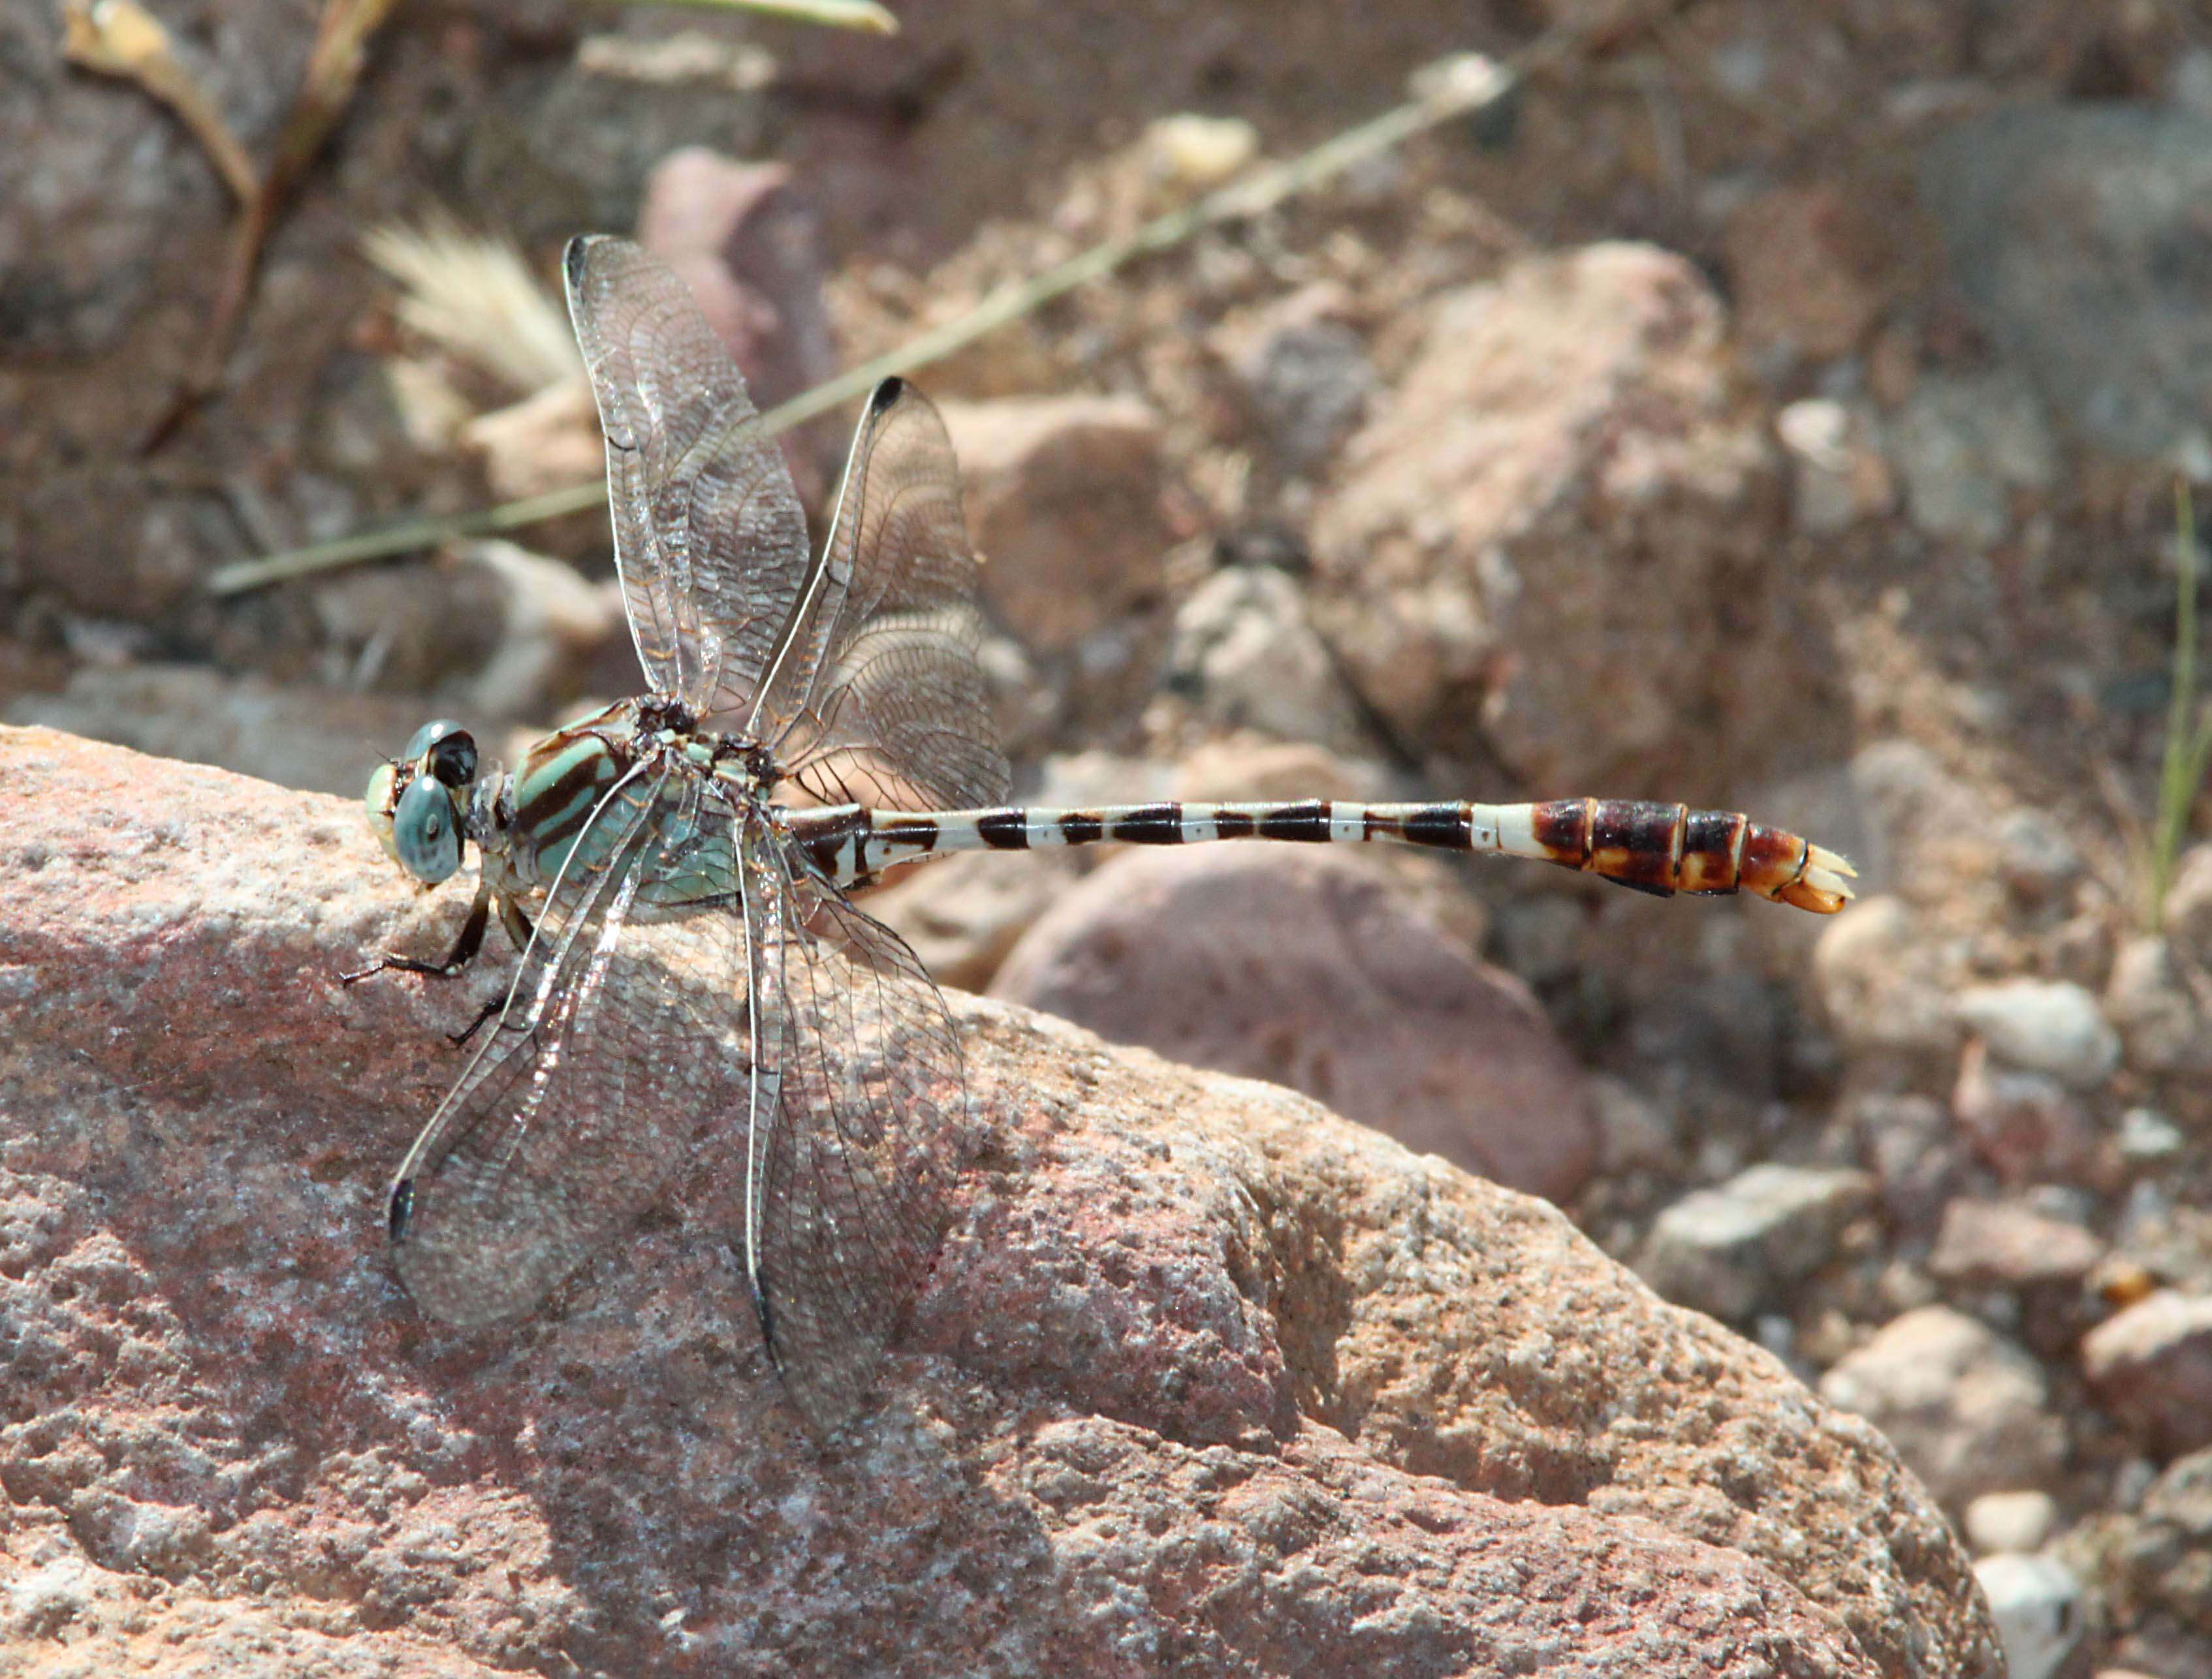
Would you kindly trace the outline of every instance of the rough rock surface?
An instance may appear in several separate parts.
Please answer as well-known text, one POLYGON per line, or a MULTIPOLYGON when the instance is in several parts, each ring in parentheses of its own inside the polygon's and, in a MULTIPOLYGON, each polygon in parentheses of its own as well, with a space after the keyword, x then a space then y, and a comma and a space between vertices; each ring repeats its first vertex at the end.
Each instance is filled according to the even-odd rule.
POLYGON ((1404 740, 1447 760, 1472 760, 1489 748, 1530 785, 1644 792, 1690 761, 1705 769, 1746 695, 1785 678, 1766 599, 1776 538, 1787 515, 1781 463, 1735 391, 1719 303, 1688 261, 1650 247, 1613 243, 1515 264, 1496 282, 1446 294, 1431 308, 1425 342, 1407 375, 1346 446, 1339 486, 1318 512, 1314 536, 1318 615, 1364 698, 1404 740), (1620 557, 1602 571, 1588 564, 1596 549, 1620 557), (1595 714, 1609 719, 1603 732, 1579 722, 1595 714))
POLYGON ((489 981, 338 986, 335 972, 381 945, 428 943, 459 915, 460 893, 410 894, 343 803, 33 730, 0 734, 0 1324, 11 1375, 0 1391, 1 1640, 32 1671, 198 1665, 233 1674, 787 1671, 987 1672, 1537 1671, 1597 1675, 1995 1675, 1994 1637, 1962 1554, 1926 1495, 1870 1428, 1822 1407, 1766 1355, 1654 1297, 1543 1204, 1472 1180, 1278 1089, 1176 1068, 1002 1005, 960 1004, 977 1118, 993 1144, 962 1183, 947 1246, 886 1369, 884 1409, 823 1456, 811 1449, 765 1372, 720 1228, 705 1223, 688 1176, 629 1238, 525 1322, 466 1334, 426 1325, 393 1283, 380 1235, 383 1178, 455 1065, 441 1035, 489 981))
POLYGON ((992 994, 1060 1015, 1119 1042, 1140 1045, 1180 1061, 1281 1082, 1498 1182, 1562 1200, 1582 1185, 1595 1158, 1596 1130, 1583 1075, 1523 985, 1476 961, 1401 898, 1370 860, 1289 846, 1227 844, 1183 850, 1135 851, 1107 863, 1053 907, 1016 945, 994 982, 992 994))

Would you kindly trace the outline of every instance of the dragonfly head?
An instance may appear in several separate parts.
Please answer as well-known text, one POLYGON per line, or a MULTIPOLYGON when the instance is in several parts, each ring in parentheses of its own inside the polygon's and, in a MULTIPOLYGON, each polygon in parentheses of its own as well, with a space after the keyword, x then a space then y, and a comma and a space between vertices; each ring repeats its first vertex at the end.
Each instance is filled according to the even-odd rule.
POLYGON ((364 797, 369 821, 386 852, 410 875, 425 884, 438 884, 458 870, 479 762, 474 737, 457 723, 441 718, 419 729, 398 757, 380 766, 371 777, 364 797))

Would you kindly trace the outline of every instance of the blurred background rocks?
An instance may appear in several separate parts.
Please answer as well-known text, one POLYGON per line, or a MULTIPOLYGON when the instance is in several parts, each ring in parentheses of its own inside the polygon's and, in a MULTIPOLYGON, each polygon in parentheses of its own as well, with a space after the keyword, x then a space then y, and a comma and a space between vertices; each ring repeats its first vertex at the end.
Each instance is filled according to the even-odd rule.
MULTIPOLYGON (((636 230, 684 267, 765 398, 898 344, 1258 156, 1286 157, 1396 100, 1408 70, 1449 50, 1510 53, 1553 23, 1571 41, 1498 118, 1438 131, 1331 185, 1066 296, 921 375, 953 422, 994 625, 985 660, 1024 795, 1066 801, 1206 796, 1654 796, 1750 810, 1853 854, 1863 899, 1827 925, 1753 903, 1656 903, 1555 870, 1419 859, 1064 855, 960 859, 887 883, 872 902, 952 985, 1022 997, 1163 1052, 1293 1082, 1444 1156, 1553 1195, 1584 1230, 1675 1300, 1719 1315, 1892 1439, 1970 1541, 2017 1675, 2212 1672, 2203 1423, 2212 1406, 2212 846, 2185 853, 2160 906, 2145 858, 2174 667, 2174 477, 2212 482, 2211 24, 2188 5, 1857 0, 1840 8, 1397 4, 1350 32, 1333 7, 1084 3, 1023 14, 965 0, 910 8, 882 42, 750 21, 490 0, 464 13, 395 12, 340 127, 281 212, 220 386, 150 452, 144 446, 200 352, 234 219, 219 178, 176 118, 127 84, 70 68, 49 15, 0 16, 11 95, 0 102, 0 714, 347 794, 425 717, 452 712, 501 741, 635 687, 597 514, 227 597, 202 586, 227 561, 588 476, 598 446, 559 350, 493 352, 527 303, 427 326, 363 236, 434 216, 512 241, 541 297, 570 233, 636 230)), ((310 48, 307 11, 155 6, 246 149, 266 155, 310 48)), ((848 413, 787 439, 817 518, 838 473, 848 413)))

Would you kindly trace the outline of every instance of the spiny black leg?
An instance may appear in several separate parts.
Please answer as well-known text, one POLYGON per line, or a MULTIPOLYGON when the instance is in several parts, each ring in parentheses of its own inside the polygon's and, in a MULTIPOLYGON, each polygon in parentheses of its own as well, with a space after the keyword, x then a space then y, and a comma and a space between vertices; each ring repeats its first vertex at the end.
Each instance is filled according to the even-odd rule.
POLYGON ((447 1033, 450 1041, 458 1047, 465 1045, 483 1024, 502 1011, 507 995, 502 991, 486 1000, 469 1025, 459 1032, 447 1033))
MULTIPOLYGON (((527 951, 535 929, 518 903, 511 897, 501 897, 497 905, 502 925, 517 952, 527 951)), ((446 1034, 456 1046, 465 1045, 489 1021, 501 1013, 512 989, 496 993, 484 1003, 471 1023, 460 1032, 446 1034)), ((471 921, 478 920, 478 912, 472 911, 471 921)), ((483 929, 479 924, 476 930, 480 940, 483 929)))
POLYGON ((491 897, 489 887, 481 885, 469 914, 451 951, 442 961, 433 962, 391 953, 384 954, 366 967, 340 974, 341 982, 349 985, 389 969, 441 977, 453 977, 478 954, 488 924, 491 897))

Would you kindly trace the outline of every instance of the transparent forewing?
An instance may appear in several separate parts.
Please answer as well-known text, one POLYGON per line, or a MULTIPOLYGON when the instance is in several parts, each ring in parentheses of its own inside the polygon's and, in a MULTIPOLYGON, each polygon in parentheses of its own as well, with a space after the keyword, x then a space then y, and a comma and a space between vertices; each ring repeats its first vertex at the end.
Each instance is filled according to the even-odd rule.
POLYGON ((678 696, 701 714, 749 712, 761 673, 793 618, 810 570, 806 519, 780 451, 763 436, 738 370, 678 276, 636 245, 612 238, 572 240, 564 263, 570 312, 593 389, 605 435, 616 556, 636 652, 654 692, 678 696))
POLYGON ((884 1348, 927 1275, 943 1232, 949 1168, 963 1137, 967 1097, 958 1037, 941 996, 899 936, 835 896, 801 883, 762 918, 762 985, 780 1029, 774 1068, 776 1100, 750 1214, 760 1269, 755 1282, 770 1350, 796 1408, 818 1434, 834 1428, 860 1409, 884 1348))
MULTIPOLYGON (((743 1101, 753 1033, 742 923, 733 908, 708 907, 680 921, 644 921, 659 900, 694 894, 702 879, 731 876, 736 812, 696 777, 635 778, 609 793, 550 897, 499 1023, 410 1152, 392 1192, 392 1236, 395 1266, 416 1302, 432 1316, 467 1326, 523 1312, 626 1229, 704 1135, 743 1101)), ((772 1040, 778 1028, 763 998, 762 1027, 772 1040)))
POLYGON ((776 743, 799 784, 830 803, 852 801, 902 808, 969 808, 1004 802, 1011 786, 975 654, 982 627, 975 597, 979 571, 967 534, 953 451, 936 409, 914 387, 895 379, 878 385, 856 433, 832 529, 794 630, 765 679, 752 734, 776 743))

